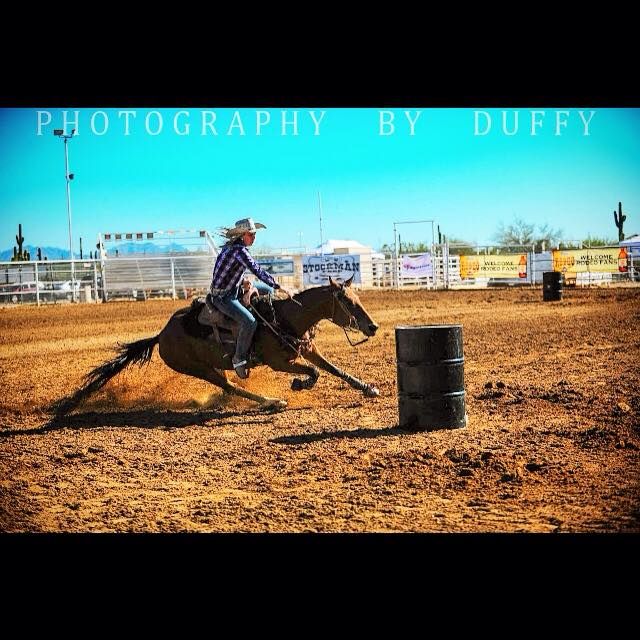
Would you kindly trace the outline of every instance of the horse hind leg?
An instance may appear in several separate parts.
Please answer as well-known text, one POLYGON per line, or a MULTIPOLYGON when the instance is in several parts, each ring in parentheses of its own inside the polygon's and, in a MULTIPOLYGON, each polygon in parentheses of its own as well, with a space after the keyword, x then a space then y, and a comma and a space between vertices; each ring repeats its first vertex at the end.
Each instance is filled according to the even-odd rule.
POLYGON ((262 409, 283 408, 287 405, 285 401, 252 393, 228 381, 224 372, 224 360, 217 345, 201 340, 188 339, 182 328, 174 323, 170 325, 171 331, 161 334, 160 347, 160 355, 165 363, 175 371, 207 381, 220 388, 227 393, 245 398, 258 403, 262 409))
POLYGON ((205 379, 223 389, 224 392, 257 402, 261 409, 283 409, 287 406, 287 402, 283 400, 260 395, 249 391, 231 382, 226 378, 226 374, 222 371, 212 370, 207 375, 205 379))

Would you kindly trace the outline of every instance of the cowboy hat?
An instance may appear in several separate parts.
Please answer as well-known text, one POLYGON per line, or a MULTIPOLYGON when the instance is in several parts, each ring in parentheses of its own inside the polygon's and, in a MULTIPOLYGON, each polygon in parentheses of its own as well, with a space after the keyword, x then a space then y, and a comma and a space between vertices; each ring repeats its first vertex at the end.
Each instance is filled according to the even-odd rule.
POLYGON ((247 232, 252 233, 256 233, 260 229, 266 229, 265 225, 261 223, 254 223, 253 218, 245 218, 235 222, 235 227, 222 227, 222 234, 229 238, 242 235, 247 232))

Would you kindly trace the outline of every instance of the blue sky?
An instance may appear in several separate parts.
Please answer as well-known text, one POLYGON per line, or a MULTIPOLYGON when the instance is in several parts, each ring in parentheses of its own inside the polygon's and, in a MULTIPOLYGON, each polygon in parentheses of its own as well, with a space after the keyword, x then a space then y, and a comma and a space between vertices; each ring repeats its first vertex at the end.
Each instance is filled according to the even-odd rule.
MULTIPOLYGON (((516 215, 527 222, 563 229, 566 241, 592 236, 618 238, 612 215, 620 200, 627 215, 625 234, 640 233, 640 109, 602 109, 579 105, 560 115, 554 107, 538 108, 536 134, 531 136, 531 108, 476 108, 436 109, 418 107, 350 109, 186 107, 182 109, 124 108, 79 108, 77 134, 69 144, 70 171, 76 176, 71 185, 74 250, 77 254, 81 235, 85 248, 93 246, 98 232, 142 232, 173 229, 215 229, 247 215, 267 225, 255 244, 278 247, 319 245, 318 190, 322 196, 323 238, 353 239, 375 247, 393 242, 393 222, 434 219, 444 234, 475 243, 490 245, 499 223, 510 224, 516 215), (475 111, 485 111, 492 120, 487 135, 474 135, 475 111), (393 112, 394 134, 381 135, 380 111, 393 112), (518 111, 518 134, 509 137, 502 131, 502 111, 511 131, 518 111), (298 136, 293 135, 292 123, 282 128, 282 111, 289 122, 298 111, 298 136), (256 136, 257 121, 267 119, 266 111, 271 119, 256 136), (201 125, 215 113, 214 131, 201 125), (129 135, 125 135, 126 116, 120 111, 135 111, 129 118, 129 135), (555 136, 557 116, 567 124, 555 136), (413 137, 405 111, 415 123, 413 137), (156 110, 162 117, 163 127, 157 136, 159 120, 156 110)), ((12 247, 19 222, 28 245, 68 247, 68 237, 63 144, 52 131, 63 126, 63 110, 72 121, 76 108, 39 106, 27 109, 0 109, 0 250, 12 247)), ((412 225, 399 228, 403 241, 431 241, 431 225, 412 225)), ((478 115, 479 134, 487 130, 487 115, 478 115)))

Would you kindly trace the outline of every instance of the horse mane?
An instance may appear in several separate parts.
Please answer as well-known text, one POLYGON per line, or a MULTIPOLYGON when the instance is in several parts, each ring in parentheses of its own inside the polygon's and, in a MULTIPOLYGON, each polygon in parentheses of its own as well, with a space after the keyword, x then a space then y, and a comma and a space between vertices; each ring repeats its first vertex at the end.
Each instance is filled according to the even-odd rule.
MULTIPOLYGON (((310 308, 311 304, 311 299, 317 296, 320 292, 325 293, 331 289, 330 285, 323 286, 309 288, 291 296, 304 308, 310 308)), ((282 307, 287 307, 293 304, 288 298, 274 298, 273 301, 274 308, 282 312, 282 307)))
MULTIPOLYGON (((309 300, 306 298, 310 298, 318 294, 321 290, 323 293, 331 289, 331 285, 325 285, 317 287, 312 287, 304 290, 296 294, 292 297, 297 300, 304 306, 309 304, 309 300)), ((283 300, 286 302, 286 299, 283 300)))

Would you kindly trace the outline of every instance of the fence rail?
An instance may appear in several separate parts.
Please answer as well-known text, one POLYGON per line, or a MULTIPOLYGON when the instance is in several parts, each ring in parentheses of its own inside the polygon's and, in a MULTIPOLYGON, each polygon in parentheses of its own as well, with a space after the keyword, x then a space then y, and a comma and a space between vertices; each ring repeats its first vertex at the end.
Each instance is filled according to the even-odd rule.
MULTIPOLYGON (((102 260, 74 260, 74 268, 76 300, 88 302, 128 299, 146 300, 153 297, 188 298, 206 293, 209 286, 215 256, 209 253, 192 255, 144 256, 109 258, 102 260)), ((553 270, 553 264, 550 252, 538 254, 526 253, 527 278, 500 279, 476 277, 463 279, 461 275, 461 255, 449 254, 447 245, 437 245, 431 260, 433 269, 429 277, 402 273, 400 260, 392 258, 381 260, 365 254, 361 258, 361 282, 358 287, 367 289, 415 287, 432 289, 449 288, 474 288, 492 286, 523 284, 541 284, 543 272, 553 270)), ((0 262, 0 304, 47 303, 64 303, 72 301, 73 295, 71 260, 51 260, 50 261, 0 262)), ((585 271, 567 279, 567 283, 579 286, 606 285, 619 282, 640 282, 640 257, 633 255, 628 259, 628 271, 623 273, 601 273, 585 271)), ((301 255, 293 255, 294 273, 273 275, 283 287, 303 290, 304 285, 301 255)))

